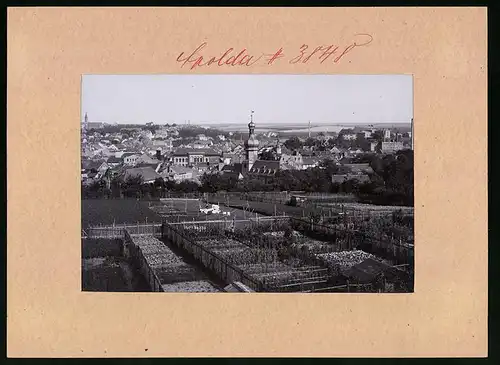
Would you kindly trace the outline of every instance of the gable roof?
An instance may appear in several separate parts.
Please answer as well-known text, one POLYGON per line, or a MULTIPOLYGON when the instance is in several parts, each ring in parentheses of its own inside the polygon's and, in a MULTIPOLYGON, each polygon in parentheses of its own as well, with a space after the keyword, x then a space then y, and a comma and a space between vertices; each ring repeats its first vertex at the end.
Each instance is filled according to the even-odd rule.
POLYGON ((280 162, 278 161, 266 160, 258 160, 254 162, 250 171, 251 173, 263 175, 274 175, 280 168, 280 162))
POLYGON ((373 173, 373 169, 371 167, 369 163, 346 163, 342 165, 347 168, 353 173, 373 173))
POLYGON ((101 160, 85 160, 83 161, 82 162, 82 168, 87 170, 91 170, 93 169, 97 170, 105 161, 101 160))
POLYGON ((157 178, 162 177, 151 167, 139 167, 135 168, 130 168, 125 170, 125 174, 124 178, 127 179, 128 177, 137 176, 141 176, 145 182, 154 180, 157 178))
POLYGON ((138 153, 134 152, 126 152, 121 155, 121 159, 123 159, 127 157, 135 155, 139 155, 138 153))
POLYGON ((316 157, 304 157, 303 160, 303 164, 306 165, 312 165, 318 163, 320 159, 316 157))
MULTIPOLYGON (((182 174, 189 173, 189 172, 193 173, 195 171, 191 168, 186 167, 182 166, 175 165, 171 166, 170 167, 170 173, 168 174, 182 174)), ((164 170, 167 171, 169 170, 164 170)))
POLYGON ((110 156, 107 161, 107 163, 121 163, 122 161, 122 159, 115 156, 110 156))
POLYGON ((201 148, 197 149, 189 148, 177 148, 173 153, 174 156, 186 155, 193 154, 200 154, 210 156, 220 156, 220 153, 216 151, 213 149, 205 149, 201 148))
POLYGON ((243 164, 241 163, 233 163, 235 164, 226 165, 225 164, 221 170, 221 172, 226 173, 242 173, 243 171, 243 164))

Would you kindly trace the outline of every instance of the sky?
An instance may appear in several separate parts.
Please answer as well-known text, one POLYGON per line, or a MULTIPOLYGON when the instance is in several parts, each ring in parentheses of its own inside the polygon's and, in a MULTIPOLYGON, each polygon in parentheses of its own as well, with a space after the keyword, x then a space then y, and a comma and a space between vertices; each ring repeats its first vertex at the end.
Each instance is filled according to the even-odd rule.
POLYGON ((143 124, 149 122, 157 124, 173 123, 182 124, 189 120, 191 124, 227 124, 249 123, 250 110, 254 110, 254 123, 296 124, 309 123, 316 125, 340 123, 409 123, 413 115, 413 81, 411 75, 255 75, 83 75, 82 80, 82 102, 81 119, 87 113, 90 122, 126 123, 143 124))

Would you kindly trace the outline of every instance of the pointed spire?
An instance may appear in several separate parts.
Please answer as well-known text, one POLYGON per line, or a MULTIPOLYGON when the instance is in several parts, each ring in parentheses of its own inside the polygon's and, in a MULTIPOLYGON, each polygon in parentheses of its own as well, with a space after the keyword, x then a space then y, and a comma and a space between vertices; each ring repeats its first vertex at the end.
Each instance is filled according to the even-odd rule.
POLYGON ((253 135, 254 134, 255 126, 254 122, 253 121, 253 116, 254 112, 252 109, 250 116, 250 123, 248 125, 249 131, 249 135, 253 135))

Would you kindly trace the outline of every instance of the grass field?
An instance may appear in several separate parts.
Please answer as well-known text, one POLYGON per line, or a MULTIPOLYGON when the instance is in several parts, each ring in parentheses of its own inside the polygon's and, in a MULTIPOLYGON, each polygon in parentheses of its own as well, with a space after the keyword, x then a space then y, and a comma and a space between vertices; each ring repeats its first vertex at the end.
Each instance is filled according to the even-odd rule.
POLYGON ((161 217, 149 209, 149 201, 141 201, 130 199, 90 199, 86 200, 82 200, 82 229, 86 229, 90 226, 119 224, 128 223, 132 224, 138 222, 143 223, 147 220, 148 223, 161 222, 161 217))
POLYGON ((121 240, 117 239, 81 239, 82 253, 82 258, 88 259, 95 258, 99 258, 111 256, 113 257, 117 257, 121 256, 122 249, 121 246, 122 245, 121 240))
MULTIPOLYGON (((254 218, 256 217, 255 213, 260 213, 258 212, 250 213, 238 208, 242 208, 239 206, 226 206, 216 200, 210 201, 211 204, 215 204, 220 203, 221 210, 224 212, 231 212, 229 217, 222 214, 204 214, 199 211, 200 207, 204 207, 205 203, 195 200, 179 200, 175 199, 173 200, 166 200, 162 201, 165 208, 174 210, 185 213, 189 216, 186 220, 188 221, 193 220, 218 220, 226 218, 241 220, 242 219, 254 218)), ((259 216, 263 216, 263 214, 256 214, 259 216)), ((178 218, 182 221, 182 217, 178 218)))
MULTIPOLYGON (((277 204, 262 202, 249 201, 231 198, 228 203, 224 202, 227 205, 232 208, 239 209, 245 209, 249 210, 255 214, 256 213, 263 215, 272 216, 276 213, 276 215, 281 215, 302 216, 303 213, 306 214, 311 210, 307 208, 295 207, 282 204, 277 204)), ((214 200, 210 200, 211 203, 218 202, 214 200)))
POLYGON ((144 278, 138 273, 130 265, 125 259, 117 257, 99 257, 101 258, 82 259, 82 291, 128 292, 132 291, 137 292, 145 292, 150 290, 144 278))

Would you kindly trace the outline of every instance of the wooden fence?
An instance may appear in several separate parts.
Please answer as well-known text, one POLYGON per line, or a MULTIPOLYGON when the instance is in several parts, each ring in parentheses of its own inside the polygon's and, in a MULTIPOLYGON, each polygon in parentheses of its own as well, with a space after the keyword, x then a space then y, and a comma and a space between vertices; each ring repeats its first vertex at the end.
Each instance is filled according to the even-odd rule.
POLYGON ((151 268, 143 254, 139 246, 135 244, 133 237, 128 231, 127 229, 123 229, 124 245, 124 249, 126 252, 126 256, 130 257, 148 283, 150 287, 153 292, 163 292, 161 282, 156 274, 152 268, 151 268))
POLYGON ((159 223, 155 224, 146 224, 124 225, 98 226, 90 227, 84 231, 82 231, 82 238, 86 239, 109 238, 124 238, 125 230, 131 235, 151 235, 155 237, 161 237, 161 229, 162 225, 159 223))
POLYGON ((293 217, 289 218, 294 229, 311 237, 338 243, 337 251, 346 250, 361 249, 381 256, 393 261, 397 264, 408 264, 413 262, 414 250, 414 245, 407 242, 402 242, 392 239, 384 239, 370 235, 360 230, 345 228, 341 229, 331 226, 314 223, 309 221, 293 217))
POLYGON ((173 224, 164 223, 164 238, 166 238, 174 244, 188 253, 206 268, 217 274, 219 278, 228 284, 235 281, 239 281, 250 288, 255 291, 262 291, 263 289, 262 284, 258 281, 243 272, 243 270, 235 266, 218 255, 198 244, 173 224))

